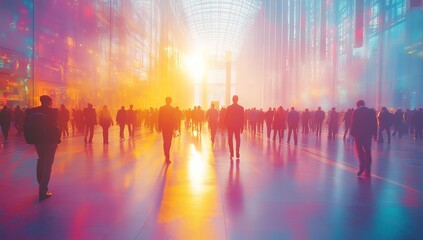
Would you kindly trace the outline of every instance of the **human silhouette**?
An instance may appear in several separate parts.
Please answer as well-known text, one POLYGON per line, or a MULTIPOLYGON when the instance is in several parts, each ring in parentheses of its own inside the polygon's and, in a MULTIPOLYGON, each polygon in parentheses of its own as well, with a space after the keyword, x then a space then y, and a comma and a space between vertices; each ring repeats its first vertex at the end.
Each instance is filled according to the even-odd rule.
POLYGON ((315 113, 315 116, 314 116, 316 124, 316 136, 320 136, 321 135, 323 122, 325 118, 325 112, 321 110, 321 107, 318 107, 318 109, 315 113))
POLYGON ((379 124, 378 141, 379 143, 383 143, 383 132, 386 131, 387 137, 387 141, 389 145, 391 138, 391 133, 390 129, 393 122, 394 117, 393 114, 388 111, 386 107, 382 107, 382 108, 377 117, 378 122, 379 124))
POLYGON ((124 106, 121 106, 121 109, 119 109, 116 115, 116 122, 119 126, 119 134, 120 140, 124 140, 124 131, 125 125, 127 122, 127 111, 126 111, 124 106))
POLYGON ((215 109, 215 104, 213 103, 211 103, 211 108, 207 110, 206 115, 206 120, 208 121, 208 125, 210 130, 211 136, 211 140, 213 144, 215 140, 215 136, 218 128, 218 111, 219 110, 215 109))
POLYGON ((279 143, 281 142, 284 136, 284 132, 286 128, 286 113, 284 109, 280 106, 274 115, 273 123, 272 125, 274 130, 273 141, 277 140, 276 139, 276 135, 279 134, 279 143))
POLYGON ((108 109, 107 105, 104 105, 102 110, 100 111, 99 118, 99 124, 102 128, 103 132, 103 144, 107 144, 109 143, 108 138, 108 131, 110 126, 113 125, 113 122, 111 114, 109 110, 108 109))
POLYGON ((298 127, 300 119, 300 115, 299 112, 296 111, 294 107, 291 107, 291 109, 288 113, 287 115, 288 129, 288 137, 287 141, 288 145, 290 142, 291 136, 293 133, 294 140, 294 144, 297 145, 298 141, 298 135, 297 137, 298 131, 298 127))
POLYGON ((62 137, 69 136, 68 125, 68 124, 70 117, 70 113, 68 109, 67 110, 64 104, 61 104, 61 107, 58 114, 58 124, 61 131, 62 137))
POLYGON ((166 97, 165 101, 166 103, 164 106, 160 107, 158 114, 158 132, 162 132, 163 140, 163 146, 165 158, 165 162, 167 163, 171 163, 170 156, 170 151, 173 133, 177 126, 177 116, 176 109, 171 106, 172 101, 172 97, 166 97))
POLYGON ((8 107, 7 108, 6 104, 0 112, 0 126, 4 137, 4 141, 7 142, 11 123, 11 113, 8 107))
POLYGON ((85 126, 85 133, 84 142, 87 143, 87 137, 88 139, 88 143, 92 143, 94 130, 94 127, 97 123, 97 119, 96 112, 91 103, 88 103, 88 104, 87 108, 84 108, 83 113, 83 118, 85 126))
POLYGON ((370 176, 371 170, 372 159, 371 152, 371 147, 372 135, 376 140, 377 130, 377 124, 376 115, 374 111, 366 107, 365 106, 365 102, 362 100, 358 100, 356 106, 357 104, 357 109, 353 113, 351 127, 350 135, 354 138, 356 154, 358 155, 359 165, 359 170, 357 174, 359 177, 366 170, 366 176, 370 176))
MULTIPOLYGON (((37 180, 39 184, 39 200, 42 201, 52 196, 52 192, 48 192, 48 184, 49 182, 55 155, 58 145, 60 142, 60 130, 57 123, 58 117, 58 109, 52 107, 52 99, 46 95, 40 96, 41 106, 26 110, 25 128, 25 132, 34 130, 36 119, 38 123, 43 125, 43 127, 36 130, 43 130, 39 134, 30 136, 33 144, 34 144, 38 156, 37 165, 37 180), (37 116, 36 118, 32 116, 37 116)), ((27 139, 28 133, 24 133, 27 139)))
POLYGON ((233 95, 232 100, 233 104, 227 107, 226 114, 226 120, 225 118, 228 135, 228 141, 230 153, 230 156, 231 160, 234 156, 233 141, 233 136, 235 136, 236 146, 236 158, 240 158, 240 146, 241 142, 240 135, 243 131, 244 121, 244 109, 241 105, 237 104, 239 99, 237 95, 233 95))
POLYGON ((130 107, 126 112, 126 120, 128 129, 128 133, 129 137, 134 137, 134 128, 136 121, 136 113, 133 108, 133 105, 130 105, 130 107))
POLYGON ((338 129, 338 125, 339 115, 336 111, 336 109, 334 106, 328 114, 328 131, 329 129, 328 138, 331 139, 335 139, 335 137, 337 133, 338 129))

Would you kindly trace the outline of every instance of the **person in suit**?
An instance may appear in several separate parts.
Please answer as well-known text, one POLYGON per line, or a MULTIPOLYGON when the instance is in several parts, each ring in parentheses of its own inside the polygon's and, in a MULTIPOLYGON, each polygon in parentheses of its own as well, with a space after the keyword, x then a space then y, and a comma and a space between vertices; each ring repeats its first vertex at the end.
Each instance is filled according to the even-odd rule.
POLYGON ((129 137, 134 137, 134 128, 136 121, 136 113, 134 109, 133 110, 133 105, 130 105, 130 107, 126 112, 126 120, 128 129, 128 133, 129 137))
POLYGON ((58 109, 52 107, 52 98, 46 95, 40 96, 41 106, 33 108, 27 110, 25 122, 29 121, 28 118, 29 115, 36 112, 40 112, 44 114, 46 122, 45 135, 44 133, 42 139, 38 139, 34 144, 38 156, 37 165, 37 180, 39 184, 39 200, 41 201, 46 199, 52 196, 52 192, 48 192, 48 184, 49 182, 55 155, 61 137, 60 130, 58 126, 58 109))
POLYGON ((91 103, 88 103, 88 104, 87 108, 84 108, 83 112, 83 116, 85 127, 85 133, 84 142, 87 143, 87 137, 89 143, 92 143, 93 135, 94 131, 94 127, 97 123, 97 119, 96 112, 91 103))
POLYGON ((233 137, 235 134, 236 148, 236 158, 239 159, 240 157, 240 152, 239 154, 240 146, 241 142, 240 135, 243 131, 244 121, 244 109, 241 105, 237 104, 239 99, 237 95, 234 95, 232 98, 233 104, 227 107, 226 116, 226 125, 228 133, 228 140, 230 152, 230 158, 232 159, 234 155, 233 142, 233 137))
POLYGON ((375 111, 372 110, 366 107, 363 100, 358 100, 356 106, 357 104, 357 109, 353 113, 351 125, 350 135, 354 138, 356 154, 358 155, 359 165, 359 170, 357 174, 359 176, 365 171, 366 176, 370 176, 372 160, 371 151, 371 145, 372 135, 376 140, 377 132, 377 120, 375 111))
POLYGON ((165 162, 169 164, 170 162, 171 164, 170 157, 170 151, 173 133, 177 126, 177 114, 176 109, 171 106, 172 101, 172 97, 166 97, 165 101, 166 103, 165 105, 160 107, 158 114, 158 132, 162 132, 163 140, 163 146, 165 158, 165 162))
POLYGON ((265 114, 265 118, 267 133, 267 138, 270 138, 272 128, 272 124, 274 119, 274 113, 270 107, 269 106, 268 112, 267 110, 265 114))
POLYGON ((291 137, 292 132, 293 134, 294 140, 294 144, 297 145, 298 141, 298 135, 297 137, 299 123, 300 119, 300 114, 293 108, 295 107, 291 107, 291 109, 288 113, 287 115, 288 127, 288 136, 287 143, 289 144, 291 137))
POLYGON ((120 140, 124 140, 124 131, 125 125, 127 121, 127 110, 126 112, 124 105, 123 107, 122 105, 120 110, 118 110, 116 117, 116 122, 119 126, 120 129, 119 134, 120 140))
POLYGON ((113 122, 111 114, 109 110, 108 109, 107 105, 104 105, 99 115, 99 123, 103 130, 103 144, 108 144, 108 130, 111 124, 112 126, 113 124, 113 122))

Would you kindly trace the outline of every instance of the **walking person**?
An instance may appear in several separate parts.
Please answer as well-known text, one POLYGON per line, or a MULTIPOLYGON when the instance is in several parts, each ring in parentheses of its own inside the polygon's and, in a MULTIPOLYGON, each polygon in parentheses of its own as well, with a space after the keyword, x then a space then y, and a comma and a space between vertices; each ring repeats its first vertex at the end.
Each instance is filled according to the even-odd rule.
POLYGON ((83 118, 85 126, 85 133, 84 142, 87 143, 87 137, 88 139, 88 143, 92 143, 93 136, 94 132, 94 127, 97 123, 97 119, 96 112, 91 103, 88 103, 88 107, 83 109, 83 118))
POLYGON ((120 140, 124 140, 124 131, 125 125, 127 122, 127 111, 126 111, 124 106, 121 106, 121 109, 118 110, 116 117, 116 122, 119 126, 119 134, 120 140))
POLYGON ((343 139, 345 140, 347 135, 351 128, 351 121, 352 117, 353 109, 348 109, 344 116, 343 120, 345 125, 344 124, 345 128, 343 139))
POLYGON ((365 171, 365 176, 370 176, 371 170, 372 159, 371 152, 371 147, 372 135, 376 140, 377 132, 377 121, 375 112, 369 108, 365 107, 365 103, 363 100, 359 100, 356 105, 357 105, 357 109, 353 113, 351 127, 350 135, 354 138, 356 154, 357 154, 359 162, 359 170, 357 174, 359 176, 365 171))
POLYGON ((113 122, 111 114, 109 110, 108 109, 107 105, 104 105, 99 115, 99 123, 102 128, 103 132, 103 144, 109 144, 108 137, 108 131, 110 126, 113 125, 113 122))
POLYGON ((210 130, 212 144, 213 143, 215 142, 215 138, 218 127, 218 111, 219 110, 215 109, 215 104, 213 103, 211 103, 211 108, 207 110, 206 115, 206 120, 208 121, 208 125, 210 130))
POLYGON ((165 101, 166 103, 164 106, 160 107, 158 114, 158 132, 162 132, 163 140, 163 146, 165 158, 165 162, 169 164, 170 162, 171 164, 170 155, 170 151, 173 133, 176 128, 177 122, 177 114, 175 109, 171 105, 172 101, 172 97, 166 97, 165 101))
POLYGON ((323 122, 325 118, 325 112, 321 110, 321 107, 318 107, 318 109, 315 113, 314 116, 316 124, 316 136, 320 136, 321 135, 323 122))
POLYGON ((236 147, 236 158, 239 159, 240 157, 240 146, 241 142, 240 135, 243 131, 244 123, 244 109, 241 105, 237 104, 239 99, 237 95, 233 95, 232 100, 233 104, 227 107, 226 116, 226 120, 225 118, 228 135, 228 141, 230 153, 231 160, 234 156, 233 142, 233 138, 235 135, 236 147))
POLYGON ((277 140, 276 139, 276 135, 279 134, 279 143, 281 143, 281 142, 284 137, 284 132, 286 128, 286 114, 284 109, 280 106, 274 115, 273 124, 272 124, 274 132, 273 137, 273 141, 277 140))
POLYGON ((270 107, 269 108, 265 113, 265 118, 264 116, 265 120, 267 133, 267 138, 270 139, 271 132, 272 128, 272 124, 274 119, 274 113, 270 107))
POLYGON ((7 108, 6 104, 0 112, 0 125, 4 138, 4 142, 7 142, 11 123, 11 113, 8 107, 7 108))
POLYGON ((291 107, 291 109, 288 113, 287 115, 288 129, 288 137, 287 142, 289 145, 290 141, 292 132, 293 134, 294 140, 294 144, 297 145, 298 141, 298 129, 300 118, 300 114, 293 108, 295 107, 291 107))
POLYGON ((67 110, 64 104, 61 104, 61 107, 58 114, 58 121, 59 127, 61 131, 61 135, 64 137, 69 136, 68 125, 68 124, 70 117, 70 113, 68 109, 67 110))
POLYGON ((382 107, 382 108, 377 117, 378 122, 379 124, 378 141, 379 143, 383 143, 383 132, 386 131, 387 135, 387 141, 389 145, 391 138, 391 133, 390 129, 393 122, 393 114, 388 111, 386 107, 382 107))
POLYGON ((136 121, 136 114, 133 108, 133 105, 130 105, 130 107, 126 112, 126 116, 128 131, 128 136, 130 137, 134 137, 134 128, 136 121))
POLYGON ((52 98, 46 95, 40 96, 41 106, 26 110, 26 117, 24 127, 24 133, 27 143, 34 144, 38 156, 36 173, 37 175, 37 180, 39 184, 39 200, 42 201, 52 196, 52 193, 48 191, 48 185, 50 178, 55 155, 60 139, 61 134, 58 125, 58 109, 52 107, 52 98))
POLYGON ((328 137, 330 139, 335 139, 335 137, 338 131, 338 116, 339 116, 334 106, 328 114, 328 128, 329 132, 328 137))

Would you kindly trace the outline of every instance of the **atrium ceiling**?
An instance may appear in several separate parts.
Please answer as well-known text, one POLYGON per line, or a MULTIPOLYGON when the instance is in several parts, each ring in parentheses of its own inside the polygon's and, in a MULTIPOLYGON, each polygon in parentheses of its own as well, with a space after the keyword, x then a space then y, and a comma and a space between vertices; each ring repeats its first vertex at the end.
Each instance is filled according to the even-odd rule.
POLYGON ((198 49, 206 54, 220 58, 226 56, 226 52, 231 52, 232 58, 236 58, 244 40, 249 28, 252 24, 261 6, 261 1, 257 0, 183 0, 182 6, 186 15, 189 30, 192 38, 198 49))

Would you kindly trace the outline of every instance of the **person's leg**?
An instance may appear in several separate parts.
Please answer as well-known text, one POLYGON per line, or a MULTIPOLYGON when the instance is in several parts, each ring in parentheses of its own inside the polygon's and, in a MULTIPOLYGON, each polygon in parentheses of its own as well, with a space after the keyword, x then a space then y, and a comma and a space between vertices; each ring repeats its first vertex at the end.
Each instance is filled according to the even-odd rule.
POLYGON ((233 137, 234 133, 233 129, 228 128, 227 130, 228 132, 228 142, 230 153, 230 157, 233 157, 234 156, 233 143, 233 137))
POLYGON ((39 193, 40 197, 44 196, 47 194, 48 190, 48 185, 51 174, 52 166, 54 159, 55 153, 57 149, 57 144, 37 144, 36 146, 37 152, 40 152, 41 154, 38 161, 40 162, 41 173, 40 178, 39 189, 39 193))
POLYGON ((166 161, 170 161, 170 149, 171 145, 172 137, 173 132, 168 130, 163 130, 165 131, 162 131, 163 138, 163 142, 164 154, 166 158, 166 161))
POLYGON ((371 151, 371 138, 370 138, 363 140, 362 145, 363 156, 364 166, 363 166, 366 171, 366 174, 369 175, 370 175, 371 171, 372 160, 371 151))
POLYGON ((367 166, 367 162, 365 159, 365 153, 363 145, 363 141, 356 138, 355 141, 355 148, 356 154, 358 158, 359 162, 359 171, 357 174, 357 175, 361 175, 361 173, 365 170, 367 166))
POLYGON ((241 142, 240 135, 240 131, 239 129, 234 131, 236 143, 236 157, 239 158, 240 156, 240 148, 241 142))
POLYGON ((89 142, 92 143, 93 136, 94 132, 94 125, 90 125, 89 130, 89 135, 90 133, 89 138, 89 142))
POLYGON ((297 145, 298 141, 298 131, 296 130, 294 130, 294 144, 297 145))

